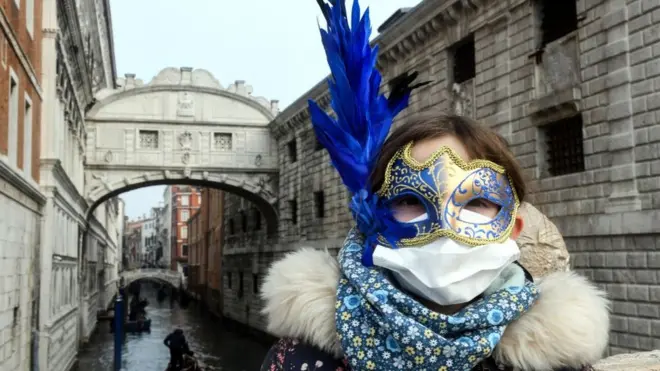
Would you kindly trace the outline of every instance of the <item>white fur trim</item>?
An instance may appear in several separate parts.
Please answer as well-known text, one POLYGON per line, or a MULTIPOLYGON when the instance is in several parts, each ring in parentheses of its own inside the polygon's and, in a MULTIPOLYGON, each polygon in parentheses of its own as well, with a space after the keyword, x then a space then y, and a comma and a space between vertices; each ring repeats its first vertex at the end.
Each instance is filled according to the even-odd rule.
MULTIPOLYGON (((494 354, 498 360, 523 370, 544 371, 563 366, 576 367, 595 362, 601 358, 608 343, 609 325, 609 304, 603 292, 582 277, 572 272, 557 272, 537 281, 541 297, 530 310, 519 319, 508 326, 494 354)), ((289 254, 270 268, 262 288, 262 295, 265 305, 262 311, 267 318, 267 329, 276 336, 296 338, 315 346, 339 358, 342 354, 335 328, 335 313, 336 291, 340 275, 337 260, 327 252, 305 248, 289 254)))
POLYGON ((538 281, 541 296, 530 311, 508 326, 494 355, 498 361, 523 370, 545 371, 563 367, 571 367, 575 368, 596 362, 601 359, 608 343, 609 333, 609 303, 604 293, 583 277, 571 272, 555 272, 538 281))
POLYGON ((308 248, 303 248, 290 254, 272 265, 261 288, 261 296, 265 303, 262 313, 267 316, 267 330, 276 336, 300 339, 340 358, 343 353, 341 349, 335 328, 335 306, 337 285, 340 277, 338 264, 335 258, 326 251, 321 251, 308 248))

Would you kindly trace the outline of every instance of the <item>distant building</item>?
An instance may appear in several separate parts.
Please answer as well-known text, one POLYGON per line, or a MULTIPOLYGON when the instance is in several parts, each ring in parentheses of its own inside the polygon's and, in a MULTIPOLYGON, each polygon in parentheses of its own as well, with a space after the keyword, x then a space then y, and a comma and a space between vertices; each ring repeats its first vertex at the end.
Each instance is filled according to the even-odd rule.
POLYGON ((187 222, 194 213, 199 209, 201 202, 201 193, 199 187, 187 186, 177 186, 169 186, 171 218, 171 230, 170 234, 171 242, 170 246, 171 250, 171 269, 179 271, 187 275, 188 251, 189 247, 188 242, 189 235, 187 222))
POLYGON ((189 269, 188 288, 195 297, 203 300, 211 311, 221 314, 222 302, 222 250, 224 226, 224 192, 216 189, 204 188, 201 192, 202 202, 199 209, 188 222, 189 238, 189 269))

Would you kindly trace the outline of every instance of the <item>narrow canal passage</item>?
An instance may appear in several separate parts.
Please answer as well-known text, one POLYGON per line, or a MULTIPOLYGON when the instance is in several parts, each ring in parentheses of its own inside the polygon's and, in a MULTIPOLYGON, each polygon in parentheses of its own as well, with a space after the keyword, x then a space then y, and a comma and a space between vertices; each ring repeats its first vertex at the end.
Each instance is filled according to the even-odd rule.
MULTIPOLYGON (((149 304, 146 308, 148 317, 152 319, 151 333, 128 334, 124 343, 122 354, 123 371, 165 371, 169 361, 169 350, 163 343, 164 338, 175 328, 182 328, 191 348, 197 357, 211 370, 240 371, 252 371, 259 370, 262 361, 268 349, 267 344, 259 343, 253 338, 231 332, 225 329, 213 315, 200 309, 194 302, 183 309, 178 302, 170 302, 169 297, 159 304, 156 298, 156 291, 148 284, 142 284, 141 295, 149 300, 149 304)), ((107 322, 100 322, 97 330, 81 353, 76 371, 113 371, 114 336, 109 333, 109 326, 107 322)))

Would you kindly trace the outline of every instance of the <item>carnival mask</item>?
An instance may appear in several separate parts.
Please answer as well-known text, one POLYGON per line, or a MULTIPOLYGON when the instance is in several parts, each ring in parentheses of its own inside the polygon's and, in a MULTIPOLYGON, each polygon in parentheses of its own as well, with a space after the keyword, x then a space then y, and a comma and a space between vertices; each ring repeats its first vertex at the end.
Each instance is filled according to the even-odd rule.
MULTIPOLYGON (((423 206, 429 218, 411 221, 417 231, 413 237, 399 239, 399 247, 404 247, 425 245, 441 237, 448 237, 458 242, 473 246, 504 242, 509 238, 512 232, 519 203, 515 190, 503 167, 487 160, 474 160, 466 162, 449 147, 443 146, 422 163, 414 159, 411 152, 413 145, 412 141, 395 154, 389 163, 385 175, 385 180, 378 194, 387 205, 393 205, 399 200, 412 197, 423 206), (462 219, 460 215, 467 205, 476 200, 485 200, 497 206, 499 210, 495 216, 487 222, 476 222, 462 219)), ((388 246, 387 240, 379 235, 379 243, 388 246)))

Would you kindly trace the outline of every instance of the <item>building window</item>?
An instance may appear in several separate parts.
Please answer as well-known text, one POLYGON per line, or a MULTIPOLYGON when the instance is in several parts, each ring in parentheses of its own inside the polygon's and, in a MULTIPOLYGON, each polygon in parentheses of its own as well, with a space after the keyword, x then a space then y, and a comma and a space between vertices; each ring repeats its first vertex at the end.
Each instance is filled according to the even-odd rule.
POLYGON ((237 295, 239 299, 243 297, 244 289, 244 276, 243 272, 239 272, 239 286, 237 295))
POLYGON ((18 80, 10 69, 10 80, 8 116, 9 120, 8 137, 8 157, 10 165, 17 166, 18 152, 18 136, 19 90, 18 80))
POLYGON ((158 131, 152 130, 139 130, 139 140, 140 148, 147 149, 159 149, 158 142, 159 138, 158 137, 158 131))
POLYGON ((241 228, 243 233, 246 233, 247 231, 247 227, 248 221, 247 214, 244 210, 240 212, 241 216, 241 228))
POLYGON ((214 149, 218 151, 231 151, 232 149, 232 134, 230 133, 214 133, 214 149))
POLYGON ((181 221, 184 222, 188 221, 190 217, 190 213, 189 210, 182 210, 181 213, 181 221))
POLYGON ((235 223, 233 219, 230 219, 229 222, 229 234, 230 236, 235 234, 236 233, 235 228, 235 223))
POLYGON ((259 209, 255 208, 254 207, 253 213, 255 228, 256 231, 261 230, 261 213, 259 209))
POLYGON ((578 29, 578 22, 576 0, 538 0, 537 5, 537 10, 541 23, 540 32, 541 30, 541 46, 543 47, 552 42, 561 38, 578 29))
POLYGON ((180 238, 185 239, 189 238, 188 237, 188 227, 186 226, 182 226, 180 230, 180 238))
POLYGON ((474 78, 476 75, 476 61, 474 40, 474 36, 473 34, 456 43, 452 48, 452 62, 453 83, 460 84, 474 78))
POLYGON ((3 68, 6 68, 7 66, 8 44, 8 42, 4 32, 0 32, 0 64, 1 62, 3 68))
POLYGON ((297 160, 297 147, 296 140, 294 137, 294 139, 288 142, 287 144, 287 148, 289 159, 291 163, 295 163, 297 160))
POLYGON ((560 120, 549 124, 543 127, 546 148, 548 172, 551 176, 557 176, 584 171, 585 167, 583 145, 583 124, 581 115, 577 115, 572 117, 560 120))
POLYGON ((289 201, 289 207, 290 211, 291 221, 293 225, 296 225, 298 221, 298 216, 297 214, 298 210, 297 201, 298 200, 294 199, 289 201))
POLYGON ((26 94, 25 99, 24 126, 24 137, 23 144, 24 148, 23 163, 23 170, 27 177, 31 178, 32 174, 32 132, 33 120, 32 103, 29 97, 26 94))
POLYGON ((232 289, 232 274, 231 272, 227 272, 227 285, 229 289, 232 289))
POLYGON ((188 256, 188 246, 189 245, 186 244, 182 245, 182 256, 188 256))
POLYGON ((325 207, 324 192, 322 191, 316 191, 318 192, 314 192, 314 204, 317 218, 324 218, 325 216, 325 207))
POLYGON ((314 150, 317 151, 323 150, 324 148, 322 144, 314 134, 314 150))
POLYGON ((28 33, 31 38, 33 38, 34 28, 34 17, 35 13, 34 4, 34 0, 25 0, 26 18, 26 26, 28 33))
POLYGON ((188 195, 184 195, 180 197, 181 205, 182 206, 189 206, 190 202, 190 197, 188 195))
POLYGON ((259 289, 259 275, 257 274, 253 274, 253 293, 258 293, 259 289))

